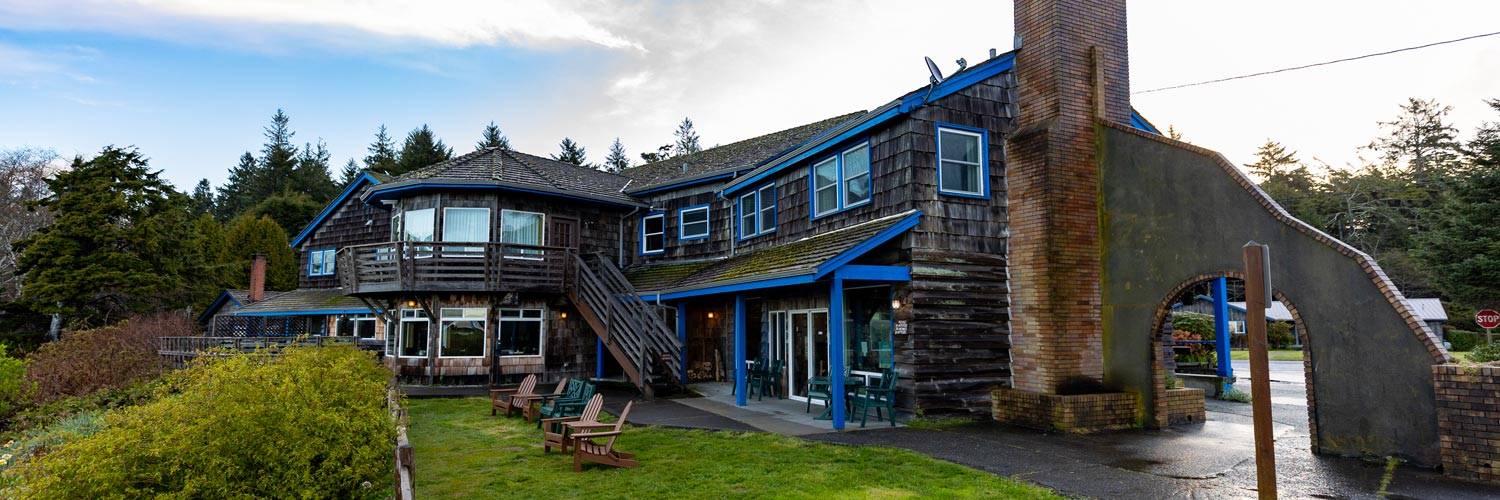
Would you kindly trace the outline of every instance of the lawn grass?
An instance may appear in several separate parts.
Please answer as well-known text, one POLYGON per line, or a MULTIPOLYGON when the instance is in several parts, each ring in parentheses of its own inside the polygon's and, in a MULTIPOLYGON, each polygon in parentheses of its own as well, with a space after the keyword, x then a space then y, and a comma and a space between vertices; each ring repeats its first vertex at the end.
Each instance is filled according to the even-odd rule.
MULTIPOLYGON (((1303 351, 1300 349, 1277 349, 1268 351, 1268 360, 1273 361, 1303 361, 1303 351)), ((1249 350, 1242 349, 1235 349, 1231 351, 1231 360, 1249 360, 1249 350)))
POLYGON ((410 399, 410 435, 414 450, 417 494, 425 498, 719 498, 731 497, 826 498, 896 498, 919 497, 966 498, 1060 498, 1049 490, 903 450, 883 447, 859 447, 814 443, 794 438, 758 433, 722 432, 641 427, 631 429, 616 443, 619 449, 635 453, 642 466, 629 470, 587 465, 583 473, 573 473, 571 456, 542 452, 540 430, 518 418, 490 417, 488 398, 410 399))

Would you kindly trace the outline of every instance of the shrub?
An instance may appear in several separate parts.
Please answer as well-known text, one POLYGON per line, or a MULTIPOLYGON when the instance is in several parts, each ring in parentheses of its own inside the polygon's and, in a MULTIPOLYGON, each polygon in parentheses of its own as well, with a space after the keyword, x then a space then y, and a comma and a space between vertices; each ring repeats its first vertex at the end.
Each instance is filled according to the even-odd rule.
POLYGON ((364 498, 382 496, 389 486, 394 425, 385 406, 385 387, 390 374, 367 354, 350 346, 288 348, 279 356, 251 354, 208 359, 165 378, 168 389, 155 401, 108 412, 103 430, 53 450, 16 468, 21 484, 11 496, 71 498, 171 496, 185 498, 364 498))
POLYGON ((1219 399, 1229 401, 1243 403, 1250 403, 1252 400, 1251 394, 1234 387, 1230 387, 1227 391, 1225 391, 1220 395, 1219 399))
POLYGON ((1276 322, 1268 322, 1267 337, 1268 344, 1273 348, 1285 348, 1295 344, 1295 339, 1292 333, 1292 324, 1278 321, 1276 322))
POLYGON ((0 344, 0 421, 8 421, 11 414, 16 411, 19 404, 23 403, 27 394, 28 385, 25 379, 25 361, 9 357, 6 344, 0 344))
POLYGON ((45 427, 80 414, 89 413, 102 413, 106 410, 144 403, 155 399, 157 391, 165 385, 161 379, 153 379, 130 386, 102 390, 83 396, 72 396, 55 399, 46 403, 25 405, 19 412, 11 416, 8 422, 4 422, 4 430, 10 432, 22 432, 45 427))
POLYGON ((1172 315, 1173 332, 1184 331, 1196 334, 1203 340, 1215 340, 1215 329, 1213 316, 1204 314, 1188 312, 1179 312, 1172 315))
POLYGON ((165 367, 157 351, 157 337, 193 335, 197 333, 196 325, 183 314, 162 314, 135 317, 121 323, 97 329, 69 333, 59 340, 45 344, 28 357, 27 379, 35 385, 35 395, 37 403, 45 403, 66 396, 83 396, 103 389, 125 387, 158 376, 165 367))
POLYGON ((1486 344, 1482 344, 1474 348, 1470 353, 1468 357, 1470 361, 1477 363, 1484 363, 1500 361, 1500 343, 1490 343, 1486 344))
POLYGON ((1469 351, 1475 348, 1479 341, 1479 336, 1477 333, 1459 330, 1453 330, 1448 332, 1445 336, 1451 347, 1451 351, 1459 352, 1464 351, 1469 351))

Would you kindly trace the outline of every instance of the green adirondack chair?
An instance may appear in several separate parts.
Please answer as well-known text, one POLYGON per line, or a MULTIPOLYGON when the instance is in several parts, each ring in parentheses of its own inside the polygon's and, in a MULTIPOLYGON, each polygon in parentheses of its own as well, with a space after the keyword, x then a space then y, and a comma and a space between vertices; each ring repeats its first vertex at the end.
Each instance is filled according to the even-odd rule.
POLYGON ((542 406, 537 424, 540 429, 541 420, 580 415, 589 400, 596 392, 596 386, 591 382, 580 381, 581 387, 575 397, 564 397, 553 399, 542 406))
POLYGON ((877 384, 860 388, 850 400, 854 411, 860 414, 861 427, 865 427, 870 409, 875 409, 878 422, 881 418, 883 408, 885 411, 885 417, 890 421, 891 427, 896 425, 894 411, 897 376, 895 370, 884 370, 877 384))

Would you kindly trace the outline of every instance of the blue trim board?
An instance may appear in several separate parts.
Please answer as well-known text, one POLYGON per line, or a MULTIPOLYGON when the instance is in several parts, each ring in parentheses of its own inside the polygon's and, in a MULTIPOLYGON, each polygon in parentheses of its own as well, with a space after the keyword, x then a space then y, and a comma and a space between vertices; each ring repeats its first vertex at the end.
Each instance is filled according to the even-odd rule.
POLYGON ((433 190, 464 191, 491 191, 523 193, 574 200, 610 206, 633 208, 644 206, 644 204, 607 200, 595 197, 570 194, 559 192, 505 185, 491 184, 461 183, 448 183, 432 182, 398 186, 379 189, 371 192, 365 201, 368 203, 389 198, 393 198, 397 195, 413 191, 417 192, 433 190))
POLYGON ((820 278, 834 271, 867 252, 913 228, 919 223, 923 215, 921 211, 917 211, 862 242, 848 249, 819 265, 814 275, 815 278, 820 278))
POLYGON ((712 233, 711 210, 711 205, 707 204, 702 204, 682 208, 677 210, 677 214, 679 233, 678 238, 680 241, 685 240, 698 240, 707 239, 712 233), (684 212, 702 209, 705 213, 707 230, 704 234, 696 236, 689 236, 685 235, 685 225, 683 219, 684 212))
POLYGON ((666 216, 665 212, 659 211, 653 211, 642 215, 639 221, 639 243, 638 247, 639 255, 645 256, 658 255, 665 253, 666 245, 666 216), (662 247, 660 250, 650 251, 646 251, 646 243, 645 220, 652 217, 660 217, 662 220, 662 247))
POLYGON ((864 134, 875 127, 901 114, 893 107, 881 113, 868 118, 862 123, 844 132, 824 140, 820 145, 777 164, 769 169, 748 177, 744 177, 742 181, 735 181, 721 190, 721 196, 727 196, 742 190, 747 186, 757 184, 775 175, 781 171, 804 160, 821 155, 834 144, 841 144, 853 138, 864 134))
POLYGON ((645 195, 671 191, 675 190, 699 185, 712 183, 716 181, 734 178, 738 172, 726 172, 703 177, 691 178, 657 186, 636 190, 626 191, 626 193, 635 196, 645 195))
POLYGON ((382 182, 368 172, 363 172, 339 195, 332 201, 311 221, 290 242, 290 246, 295 248, 311 235, 318 226, 334 213, 339 206, 362 187, 366 182, 377 186, 382 182))
POLYGON ((733 344, 734 354, 735 396, 737 406, 746 406, 747 402, 746 359, 746 334, 745 323, 746 313, 745 296, 736 294, 735 298, 734 323, 734 340, 733 344))
POLYGON ((377 311, 367 308, 356 308, 354 309, 346 308, 344 309, 329 309, 286 311, 262 311, 242 312, 232 313, 233 316, 260 317, 280 317, 303 316, 315 316, 345 314, 377 314, 377 311))
POLYGON ((844 303, 844 282, 841 272, 835 272, 831 285, 829 301, 829 338, 828 353, 830 381, 832 426, 836 430, 842 430, 845 425, 845 384, 844 349, 846 345, 844 338, 845 312, 844 303))
POLYGON ((910 282, 910 266, 862 265, 849 264, 841 267, 834 273, 846 280, 861 281, 910 282))
POLYGON ((646 301, 668 301, 700 296, 739 292, 807 284, 817 281, 813 274, 804 274, 794 276, 766 279, 686 291, 660 294, 642 295, 641 298, 646 301))
POLYGON ((1152 124, 1135 110, 1133 108, 1131 111, 1130 121, 1129 125, 1140 130, 1159 135, 1162 135, 1160 131, 1152 124))
POLYGON ((604 367, 603 363, 604 357, 604 344, 602 338, 596 336, 596 351, 595 374, 595 379, 604 379, 604 367))
POLYGON ((936 175, 939 195, 983 199, 987 199, 991 197, 990 183, 989 132, 981 128, 942 122, 936 122, 934 131, 936 164, 936 175), (954 191, 947 191, 942 188, 942 161, 941 134, 944 129, 979 134, 980 173, 981 193, 977 194, 954 191))
POLYGON ((687 374, 687 329, 687 306, 686 302, 680 302, 676 304, 676 331, 680 348, 681 382, 685 387, 688 383, 687 374))

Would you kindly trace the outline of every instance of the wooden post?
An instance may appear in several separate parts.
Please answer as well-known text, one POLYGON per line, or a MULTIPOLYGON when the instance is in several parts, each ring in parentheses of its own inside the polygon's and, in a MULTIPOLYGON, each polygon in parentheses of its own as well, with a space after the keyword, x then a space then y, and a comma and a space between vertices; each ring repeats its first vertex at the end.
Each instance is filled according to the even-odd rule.
POLYGON ((836 270, 831 284, 828 326, 829 332, 827 349, 829 361, 832 427, 837 431, 845 428, 846 411, 845 370, 844 361, 845 345, 843 328, 845 319, 844 296, 844 279, 841 271, 836 270))
POLYGON ((735 395, 737 406, 746 406, 746 389, 747 385, 746 376, 746 362, 745 299, 743 295, 736 295, 734 299, 735 305, 733 330, 734 334, 733 342, 734 356, 735 395))
POLYGON ((1269 382, 1265 310, 1270 303, 1269 256, 1269 247, 1252 241, 1242 248, 1245 266, 1246 326, 1248 338, 1256 464, 1258 494, 1260 499, 1277 499, 1274 447, 1269 382))

